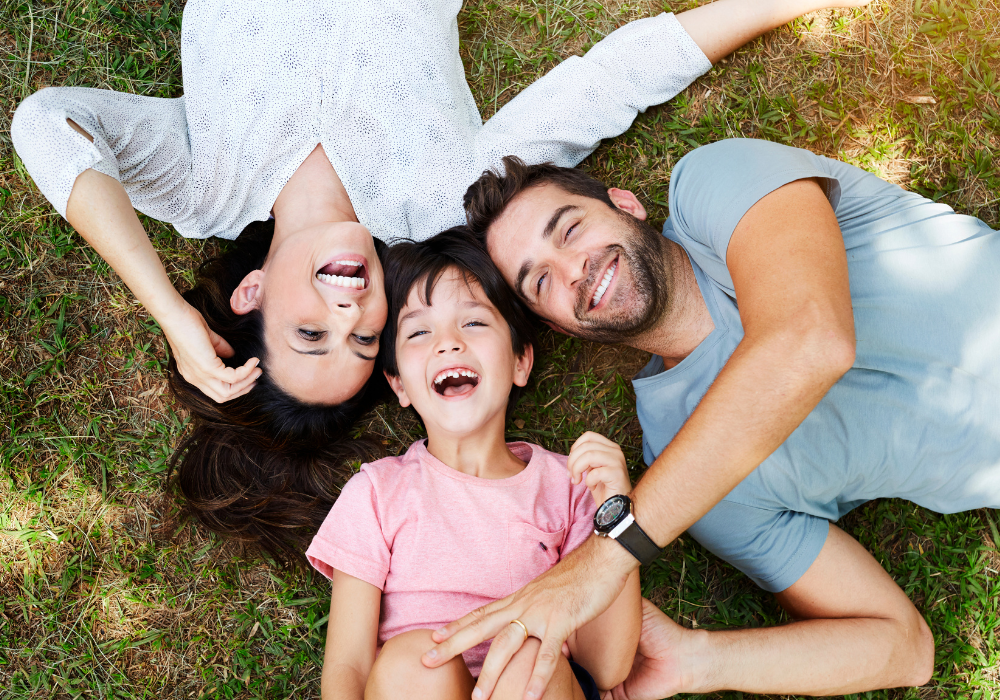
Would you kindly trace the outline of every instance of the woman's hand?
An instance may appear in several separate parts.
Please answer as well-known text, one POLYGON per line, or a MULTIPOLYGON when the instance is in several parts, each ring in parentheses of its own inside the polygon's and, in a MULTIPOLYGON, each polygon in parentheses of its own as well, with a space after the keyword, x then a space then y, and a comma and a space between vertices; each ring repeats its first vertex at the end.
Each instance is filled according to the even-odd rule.
POLYGON ((625 457, 619 445, 599 434, 589 431, 582 434, 570 449, 567 465, 573 485, 584 480, 598 506, 612 495, 626 495, 632 490, 625 457))
POLYGON ((234 355, 232 347, 220 336, 211 330, 200 313, 185 302, 177 314, 161 325, 176 361, 178 370, 184 379, 199 389, 207 396, 219 404, 246 394, 253 388, 263 370, 257 368, 259 358, 251 358, 243 366, 236 368, 227 367, 221 358, 234 355))

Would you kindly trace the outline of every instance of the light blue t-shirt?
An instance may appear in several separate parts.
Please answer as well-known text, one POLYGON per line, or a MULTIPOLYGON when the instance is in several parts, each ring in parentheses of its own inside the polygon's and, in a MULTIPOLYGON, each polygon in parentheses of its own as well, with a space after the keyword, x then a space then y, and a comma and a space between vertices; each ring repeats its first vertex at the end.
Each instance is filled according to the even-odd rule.
POLYGON ((855 364, 773 454, 688 531, 704 546, 746 573, 762 588, 777 593, 794 584, 814 562, 825 541, 829 524, 864 502, 879 497, 901 497, 943 514, 981 507, 1000 507, 1000 233, 978 220, 904 190, 858 168, 805 151, 763 141, 738 139, 700 147, 679 161, 670 182, 670 215, 663 234, 686 249, 716 329, 685 360, 667 371, 657 356, 634 379, 646 461, 650 464, 682 427, 743 336, 734 287, 724 260, 730 238, 742 216, 760 199, 786 183, 805 178, 819 178, 835 211, 845 241, 857 343, 855 364))

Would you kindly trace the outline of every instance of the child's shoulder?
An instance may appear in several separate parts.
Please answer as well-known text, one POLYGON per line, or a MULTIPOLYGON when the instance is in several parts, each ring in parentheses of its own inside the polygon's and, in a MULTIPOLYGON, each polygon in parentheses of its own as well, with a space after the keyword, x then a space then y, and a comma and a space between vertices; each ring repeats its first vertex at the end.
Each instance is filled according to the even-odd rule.
POLYGON ((566 455, 553 452, 533 443, 517 441, 508 443, 508 448, 519 458, 526 462, 534 462, 544 469, 557 468, 564 470, 568 459, 566 455))
POLYGON ((362 464, 359 473, 364 473, 373 481, 383 481, 387 479, 395 479, 405 473, 419 468, 423 460, 423 454, 427 452, 422 439, 411 445, 406 451, 399 455, 386 457, 367 463, 362 464))

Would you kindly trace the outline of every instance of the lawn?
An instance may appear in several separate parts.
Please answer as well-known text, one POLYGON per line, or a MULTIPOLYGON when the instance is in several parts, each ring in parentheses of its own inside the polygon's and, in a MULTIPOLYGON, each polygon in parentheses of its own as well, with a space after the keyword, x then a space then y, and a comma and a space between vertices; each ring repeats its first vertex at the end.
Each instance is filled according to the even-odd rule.
MULTIPOLYGON (((181 95, 180 44, 181 3, 68 0, 60 2, 0 2, 0 698, 277 698, 317 696, 329 586, 320 576, 276 569, 255 552, 216 538, 182 518, 165 481, 170 453, 186 423, 166 392, 163 336, 118 279, 41 197, 10 146, 9 119, 21 98, 47 85, 91 86, 165 97, 181 95)), ((608 182, 632 189, 650 207, 654 224, 666 218, 668 176, 678 159, 697 145, 741 134, 792 144, 846 160, 996 226, 1000 223, 1000 181, 993 161, 1000 146, 1000 7, 995 0, 876 0, 864 10, 818 12, 772 33, 725 60, 671 103, 647 111, 627 134, 604 145, 582 166, 608 182)), ((902 501, 877 501, 850 514, 841 524, 875 554, 926 616, 938 644, 934 678, 924 689, 865 694, 865 698, 1000 698, 1000 515, 983 510, 943 517, 902 501)), ((466 73, 485 118, 565 56, 580 53, 613 28, 631 19, 699 4, 578 0, 489 0, 467 3, 460 17, 466 73)), ((532 389, 519 409, 510 434, 564 452, 582 429, 596 429, 622 442, 638 476, 642 471, 640 435, 629 378, 647 359, 634 350, 593 345, 549 334, 532 389)), ((761 626, 785 620, 774 601, 685 536, 643 573, 644 593, 688 627, 761 626)), ((219 244, 181 239, 167 225, 144 221, 178 287, 189 284, 193 267, 219 244)), ((394 406, 382 406, 359 427, 395 453, 420 435, 417 422, 394 406)))

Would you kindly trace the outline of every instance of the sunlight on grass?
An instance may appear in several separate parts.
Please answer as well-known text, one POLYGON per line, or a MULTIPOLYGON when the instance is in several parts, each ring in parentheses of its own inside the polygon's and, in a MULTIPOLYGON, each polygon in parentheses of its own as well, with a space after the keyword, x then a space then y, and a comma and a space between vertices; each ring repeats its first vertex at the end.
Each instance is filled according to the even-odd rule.
MULTIPOLYGON (((10 147, 9 124, 14 107, 28 94, 47 85, 79 85, 170 97, 181 93, 179 37, 182 6, 175 0, 130 4, 83 0, 64 3, 0 0, 0 519, 0 697, 198 698, 305 697, 317 694, 330 586, 318 576, 278 571, 236 542, 222 542, 177 517, 177 507, 163 489, 168 459, 185 423, 165 391, 163 336, 114 275, 42 198, 10 147)), ((631 189, 647 204, 655 224, 666 218, 669 172, 678 159, 698 145, 733 136, 767 138, 842 159, 996 225, 1000 222, 1000 26, 997 0, 877 0, 865 9, 815 13, 780 29, 727 58, 670 104, 648 110, 627 134, 602 146, 583 166, 609 183, 631 189)), ((926 615, 938 645, 935 675, 928 688, 865 694, 877 698, 999 697, 999 516, 983 511, 942 517, 901 501, 877 501, 850 514, 841 524, 875 554, 926 615)), ((463 58, 474 94, 486 118, 561 59, 582 52, 619 25, 664 10, 661 1, 486 0, 467 3, 460 17, 463 58)), ((647 359, 635 350, 598 346, 547 333, 533 381, 510 434, 564 452, 583 429, 598 430, 622 442, 636 478, 641 474, 641 440, 629 378, 647 359)), ((764 625, 786 621, 773 599, 684 536, 644 573, 643 592, 675 619, 691 627, 764 625)), ((220 243, 182 240, 169 226, 142 219, 177 285, 190 285, 192 269, 220 243)), ((376 409, 360 428, 396 452, 422 434, 413 414, 388 405, 376 409)), ((669 5, 677 11, 700 4, 690 0, 669 5)))

